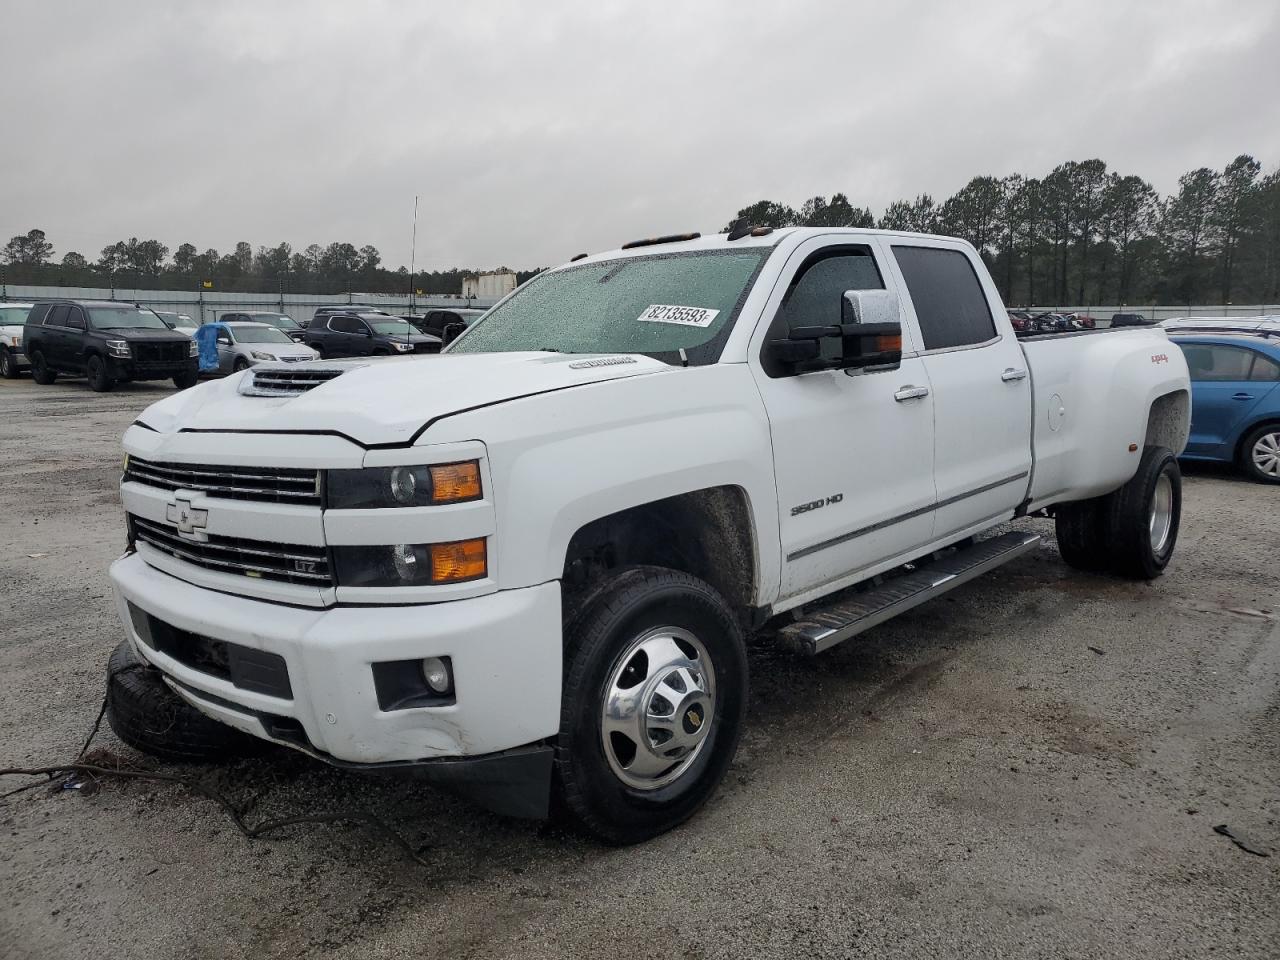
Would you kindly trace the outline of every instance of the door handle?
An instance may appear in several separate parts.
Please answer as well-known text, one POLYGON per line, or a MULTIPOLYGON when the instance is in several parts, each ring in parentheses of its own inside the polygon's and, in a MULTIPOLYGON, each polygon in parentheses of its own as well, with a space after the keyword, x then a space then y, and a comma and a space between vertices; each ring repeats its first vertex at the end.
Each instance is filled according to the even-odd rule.
POLYGON ((1014 368, 1011 367, 1004 370, 1001 375, 1001 379, 1006 382, 1020 381, 1027 376, 1027 370, 1014 368))
POLYGON ((930 391, 927 387, 920 387, 908 385, 898 390, 894 393, 894 397, 895 401, 900 402, 921 398, 928 396, 930 391))
POLYGON ((1232 397, 1232 399, 1240 401, 1250 400, 1253 399, 1253 395, 1246 392, 1237 392, 1232 397))

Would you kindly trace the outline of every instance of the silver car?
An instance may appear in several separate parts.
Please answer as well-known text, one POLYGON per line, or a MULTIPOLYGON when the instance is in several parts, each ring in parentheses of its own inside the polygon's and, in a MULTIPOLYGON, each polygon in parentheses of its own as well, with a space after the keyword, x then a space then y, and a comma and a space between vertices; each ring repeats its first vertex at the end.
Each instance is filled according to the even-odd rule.
POLYGON ((223 324, 224 329, 219 330, 216 339, 219 363, 219 372, 225 374, 246 369, 260 363, 277 361, 291 363, 313 360, 320 356, 315 350, 303 344, 295 342, 280 329, 265 323, 251 322, 232 322, 223 324))

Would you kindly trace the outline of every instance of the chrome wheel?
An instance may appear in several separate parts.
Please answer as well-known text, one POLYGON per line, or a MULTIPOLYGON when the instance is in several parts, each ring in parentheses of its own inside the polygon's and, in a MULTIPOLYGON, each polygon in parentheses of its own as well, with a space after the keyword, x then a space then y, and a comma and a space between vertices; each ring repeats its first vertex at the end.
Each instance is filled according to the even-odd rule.
POLYGON ((1256 469, 1265 476, 1272 478, 1280 478, 1280 431, 1262 433, 1256 439, 1251 450, 1251 459, 1256 469))
POLYGON ((655 790, 675 782, 691 767, 704 746, 714 718, 716 701, 714 669, 705 646, 691 633, 678 627, 666 626, 649 630, 632 641, 617 661, 604 688, 601 730, 603 750, 613 773, 626 785, 639 790, 655 790))
POLYGON ((1159 556, 1167 545, 1173 525, 1173 502, 1174 498, 1172 482, 1167 471, 1159 475, 1153 492, 1149 514, 1149 531, 1152 550, 1155 555, 1159 556))

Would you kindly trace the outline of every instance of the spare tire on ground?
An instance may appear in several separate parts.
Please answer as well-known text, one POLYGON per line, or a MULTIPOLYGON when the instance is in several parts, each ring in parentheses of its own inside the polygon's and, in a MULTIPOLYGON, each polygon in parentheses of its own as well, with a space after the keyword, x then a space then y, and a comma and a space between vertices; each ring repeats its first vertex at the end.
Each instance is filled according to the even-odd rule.
POLYGON ((110 656, 107 669, 107 719, 112 729, 123 742, 145 753, 167 761, 190 762, 222 761, 261 753, 269 744, 204 715, 184 701, 168 687, 159 671, 139 659, 127 641, 121 643, 110 656))

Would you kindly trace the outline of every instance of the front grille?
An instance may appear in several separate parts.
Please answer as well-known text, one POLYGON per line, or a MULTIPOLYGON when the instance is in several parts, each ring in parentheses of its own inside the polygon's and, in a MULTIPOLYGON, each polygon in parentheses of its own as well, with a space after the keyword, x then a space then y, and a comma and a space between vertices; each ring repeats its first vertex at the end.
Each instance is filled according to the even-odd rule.
POLYGON ((185 342, 179 343, 135 343, 131 345, 134 360, 139 363, 169 363, 186 361, 189 355, 189 344, 185 342))
POLYGON ((286 661, 279 655, 183 630, 149 614, 133 604, 129 604, 130 615, 138 635, 145 644, 196 671, 230 682, 237 688, 283 699, 292 699, 292 691, 286 661))
POLYGON ((274 368, 256 368, 248 387, 242 387, 241 393, 257 396, 293 396, 302 394, 345 373, 346 369, 322 368, 292 369, 274 368))
POLYGON ((181 560, 216 571, 243 575, 247 577, 323 588, 335 586, 326 549, 322 547, 279 543, 208 534, 208 541, 190 539, 180 536, 173 527, 130 514, 134 538, 181 560))
POLYGON ((221 498, 312 505, 320 505, 320 475, 318 470, 229 466, 154 462, 130 455, 123 479, 167 490, 198 490, 221 498))
POLYGON ((281 362, 292 363, 306 361, 312 358, 304 356, 285 356, 276 358, 281 362))

